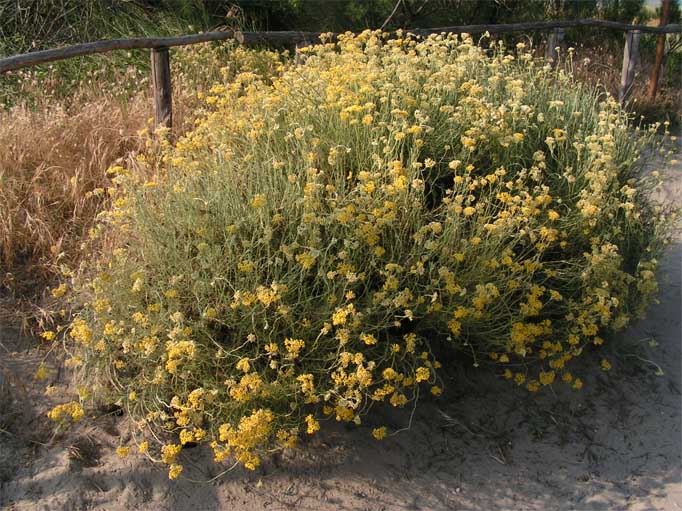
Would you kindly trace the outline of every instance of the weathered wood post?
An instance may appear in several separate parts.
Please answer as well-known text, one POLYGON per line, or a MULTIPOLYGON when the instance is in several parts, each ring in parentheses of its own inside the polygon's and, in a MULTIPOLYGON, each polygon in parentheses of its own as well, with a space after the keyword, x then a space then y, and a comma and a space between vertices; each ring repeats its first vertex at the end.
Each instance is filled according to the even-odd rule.
POLYGON ((155 108, 154 113, 155 127, 161 127, 172 128, 172 98, 171 77, 169 57, 169 51, 167 47, 161 47, 159 48, 153 48, 151 54, 152 76, 152 82, 155 108))
POLYGON ((304 64, 307 57, 304 52, 299 51, 303 48, 313 44, 307 41, 303 41, 296 43, 295 48, 295 65, 298 66, 304 64))
POLYGON ((638 58, 639 43, 641 34, 640 30, 632 30, 625 33, 625 45, 623 59, 619 97, 619 101, 622 103, 629 93, 633 82, 638 58))
MULTIPOLYGON (((662 33, 658 35, 656 47, 655 63, 651 73, 648 94, 651 101, 655 98, 657 90, 661 66, 663 59, 665 47, 666 33, 662 33)), ((670 0, 662 0, 661 9, 661 13, 659 22, 659 26, 664 26, 668 23, 670 11, 670 0)))
POLYGON ((561 46, 563 42, 565 34, 564 28, 554 28, 548 35, 546 47, 545 52, 545 60, 555 65, 558 60, 558 54, 557 47, 561 46))

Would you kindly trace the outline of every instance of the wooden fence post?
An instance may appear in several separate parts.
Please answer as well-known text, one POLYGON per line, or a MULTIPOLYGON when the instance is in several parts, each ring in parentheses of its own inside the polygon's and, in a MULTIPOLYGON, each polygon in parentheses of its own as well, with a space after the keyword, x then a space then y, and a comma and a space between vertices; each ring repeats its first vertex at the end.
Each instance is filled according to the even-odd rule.
POLYGON ((558 60, 558 53, 556 48, 561 46, 563 42, 565 34, 565 30, 562 28, 554 28, 549 34, 547 40, 545 52, 545 60, 555 65, 558 60))
POLYGON ((626 32, 620 87, 619 94, 619 101, 622 103, 629 93, 633 82, 638 58, 638 52, 641 33, 638 29, 626 32))
POLYGON ((152 76, 152 81, 155 107, 154 113, 155 127, 161 127, 172 128, 172 98, 171 77, 169 57, 169 51, 167 47, 161 47, 159 48, 153 48, 151 54, 152 76))
MULTIPOLYGON (((660 73, 660 70, 663 59, 665 47, 666 35, 665 33, 660 33, 657 39, 655 59, 655 63, 651 73, 648 93, 649 99, 653 100, 656 95, 660 73)), ((661 14, 659 22, 659 26, 664 26, 668 23, 670 11, 670 0, 662 0, 661 9, 661 14)))
POLYGON ((300 49, 311 45, 311 43, 307 41, 296 43, 295 48, 295 59, 294 61, 296 66, 300 66, 300 65, 304 64, 307 57, 304 53, 300 51, 300 49))

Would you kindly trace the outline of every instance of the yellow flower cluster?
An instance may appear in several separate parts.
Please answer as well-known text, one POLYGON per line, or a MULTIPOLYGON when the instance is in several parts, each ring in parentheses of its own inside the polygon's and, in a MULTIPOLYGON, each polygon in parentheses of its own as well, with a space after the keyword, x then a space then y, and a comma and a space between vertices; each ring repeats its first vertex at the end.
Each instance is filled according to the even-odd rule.
POLYGON ((85 413, 81 405, 78 402, 72 401, 67 403, 58 405, 48 412, 48 417, 52 420, 64 424, 71 422, 78 422, 84 417, 85 413))
MULTIPOLYGON (((224 424, 219 427, 219 441, 212 444, 216 459, 223 459, 233 451, 235 458, 247 468, 254 470, 260 463, 260 457, 253 451, 268 441, 271 435, 272 429, 271 425, 274 420, 274 414, 268 409, 258 409, 250 415, 242 417, 237 428, 229 424, 224 424)), ((308 429, 311 430, 311 422, 308 422, 308 429)))

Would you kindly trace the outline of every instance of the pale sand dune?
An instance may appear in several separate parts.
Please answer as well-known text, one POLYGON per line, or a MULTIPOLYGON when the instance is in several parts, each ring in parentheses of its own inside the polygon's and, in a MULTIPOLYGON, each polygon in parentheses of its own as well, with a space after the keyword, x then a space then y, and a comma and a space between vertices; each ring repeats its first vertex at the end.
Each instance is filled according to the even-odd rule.
MULTIPOLYGON (((81 428, 62 438, 52 438, 44 413, 47 406, 41 394, 43 386, 30 381, 39 355, 12 330, 0 330, 0 359, 10 377, 13 394, 26 408, 16 417, 17 403, 0 402, 0 507, 11 510, 188 510, 470 510, 682 510, 682 427, 681 283, 682 237, 678 237, 662 259, 660 304, 652 307, 646 319, 611 343, 624 345, 609 356, 617 361, 609 374, 598 370, 599 356, 591 356, 582 372, 586 385, 581 392, 558 390, 557 395, 547 392, 538 397, 513 388, 482 370, 463 371, 447 381, 447 391, 439 401, 422 402, 410 429, 378 443, 370 437, 372 424, 349 428, 331 424, 305 446, 272 460, 255 473, 237 469, 211 483, 169 482, 165 472, 136 456, 121 461, 112 451, 125 427, 121 418, 98 419, 98 427, 81 428), (86 435, 100 447, 92 468, 69 459, 68 446, 78 441, 87 452, 86 435), (654 366, 641 358, 658 364, 665 374, 657 377, 654 366)), ((185 476, 206 481, 220 472, 204 448, 184 452, 185 476)), ((682 164, 666 170, 667 185, 660 198, 682 204, 682 164)), ((399 414, 389 410, 377 412, 371 420, 397 428, 408 422, 409 411, 399 414)))

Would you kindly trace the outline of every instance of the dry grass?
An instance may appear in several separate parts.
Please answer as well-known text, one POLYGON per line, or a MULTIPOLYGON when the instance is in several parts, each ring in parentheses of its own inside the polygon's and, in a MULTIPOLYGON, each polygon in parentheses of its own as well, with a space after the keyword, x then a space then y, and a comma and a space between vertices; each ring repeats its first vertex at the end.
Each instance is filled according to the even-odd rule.
MULTIPOLYGON (((152 101, 147 90, 127 99, 92 89, 83 89, 78 97, 65 101, 47 100, 37 108, 24 105, 0 113, 0 313, 40 316, 44 315, 38 307, 47 285, 54 281, 61 263, 72 267, 89 254, 79 250, 97 214, 106 204, 106 194, 91 194, 92 190, 108 188, 110 181, 106 171, 112 165, 130 158, 142 150, 149 138, 140 136, 138 132, 151 125, 152 101)), ((191 120, 195 101, 190 90, 179 82, 175 95, 174 114, 177 134, 183 133, 191 120)))
POLYGON ((89 435, 85 434, 74 439, 67 448, 70 465, 77 469, 97 466, 99 462, 101 446, 97 443, 96 439, 89 435))
MULTIPOLYGON (((670 72, 662 69, 663 76, 660 81, 656 98, 652 101, 648 96, 649 79, 654 62, 653 52, 643 49, 636 68, 634 81, 626 99, 629 109, 636 115, 642 115, 647 123, 667 120, 674 124, 679 124, 682 117, 682 90, 674 80, 670 79, 670 72)), ((622 46, 612 48, 600 47, 581 47, 576 49, 573 68, 576 77, 580 80, 587 83, 599 83, 615 97, 619 95, 622 64, 622 46)))
POLYGON ((91 225, 103 199, 95 196, 87 197, 87 192, 107 185, 106 169, 113 163, 138 149, 141 141, 137 134, 148 118, 148 104, 143 97, 134 98, 125 106, 106 97, 76 102, 69 109, 55 103, 39 110, 32 110, 21 106, 0 115, 0 226, 0 264, 4 290, 14 297, 35 293, 37 284, 50 279, 60 259, 72 260, 80 241, 91 225))

